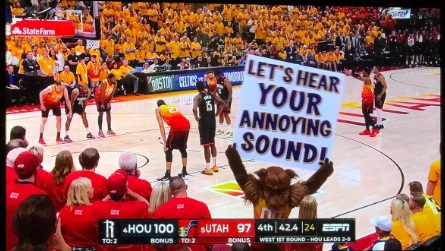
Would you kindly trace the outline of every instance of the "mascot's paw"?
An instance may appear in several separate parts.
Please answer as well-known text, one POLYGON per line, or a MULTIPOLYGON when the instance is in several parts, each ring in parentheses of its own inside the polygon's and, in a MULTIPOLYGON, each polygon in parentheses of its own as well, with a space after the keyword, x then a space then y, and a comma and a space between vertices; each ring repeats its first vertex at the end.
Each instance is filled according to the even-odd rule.
POLYGON ((239 154, 236 148, 236 144, 232 144, 234 145, 229 145, 225 153, 226 153, 227 158, 230 159, 236 158, 240 158, 239 154))
POLYGON ((324 170, 325 172, 329 173, 330 176, 333 172, 334 171, 333 166, 333 162, 331 161, 327 158, 325 160, 320 162, 319 165, 320 163, 320 169, 324 170))

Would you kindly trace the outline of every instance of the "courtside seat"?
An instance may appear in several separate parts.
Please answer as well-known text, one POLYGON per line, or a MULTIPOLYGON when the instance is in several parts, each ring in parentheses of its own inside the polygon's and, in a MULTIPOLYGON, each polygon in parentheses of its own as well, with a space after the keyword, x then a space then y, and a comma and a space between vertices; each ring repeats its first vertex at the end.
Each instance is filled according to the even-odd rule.
POLYGON ((405 250, 408 251, 427 251, 425 250, 424 250, 424 246, 420 244, 414 244, 412 245, 405 250))
POLYGON ((441 235, 438 235, 433 237, 428 240, 423 244, 425 251, 436 250, 441 250, 441 244, 442 238, 441 240, 441 235))

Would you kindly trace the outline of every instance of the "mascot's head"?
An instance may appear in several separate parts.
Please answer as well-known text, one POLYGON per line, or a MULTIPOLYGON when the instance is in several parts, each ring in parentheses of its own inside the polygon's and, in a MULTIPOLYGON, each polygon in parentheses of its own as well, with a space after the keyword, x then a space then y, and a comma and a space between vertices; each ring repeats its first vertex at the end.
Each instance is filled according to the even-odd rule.
POLYGON ((293 170, 289 169, 284 169, 280 167, 274 166, 266 168, 262 168, 254 173, 259 177, 260 182, 265 186, 263 190, 276 191, 281 191, 288 190, 291 184, 291 179, 299 177, 293 170))

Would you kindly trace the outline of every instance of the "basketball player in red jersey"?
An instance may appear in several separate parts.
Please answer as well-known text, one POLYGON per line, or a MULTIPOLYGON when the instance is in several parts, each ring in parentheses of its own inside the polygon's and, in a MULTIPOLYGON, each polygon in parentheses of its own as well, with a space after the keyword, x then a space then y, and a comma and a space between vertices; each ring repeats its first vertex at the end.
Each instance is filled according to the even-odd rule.
MULTIPOLYGON (((86 115, 85 109, 89 98, 91 94, 90 90, 86 84, 84 84, 77 88, 74 89, 71 94, 71 108, 73 112, 81 116, 84 125, 86 130, 86 139, 94 139, 95 137, 90 133, 89 128, 89 124, 86 115)), ((70 125, 73 117, 69 117, 65 123, 66 135, 64 139, 65 143, 71 143, 74 142, 70 139, 69 134, 70 125)), ((65 106, 66 113, 68 114, 68 106, 65 106)))
POLYGON ((60 103, 63 96, 66 100, 66 104, 69 108, 68 118, 72 117, 71 103, 68 96, 68 92, 65 87, 65 84, 59 80, 56 80, 55 84, 50 85, 40 92, 40 101, 42 114, 42 118, 40 128, 39 144, 45 146, 46 144, 43 138, 43 134, 46 122, 48 118, 49 112, 50 110, 56 118, 56 126, 57 132, 56 141, 59 145, 66 142, 60 138, 61 122, 61 112, 60 103))
POLYGON ((107 78, 102 82, 96 90, 95 100, 97 107, 97 111, 99 112, 98 119, 99 133, 99 137, 104 138, 105 136, 102 130, 103 113, 106 112, 107 118, 107 122, 108 128, 107 135, 114 136, 115 134, 111 128, 111 116, 110 112, 111 108, 111 101, 114 96, 116 90, 117 82, 115 75, 110 73, 107 78))
POLYGON ((381 73, 380 71, 381 67, 379 66, 374 66, 373 70, 374 76, 374 89, 375 103, 377 114, 377 127, 379 130, 384 129, 383 122, 383 107, 386 97, 387 85, 386 81, 384 77, 381 73))
POLYGON ((207 85, 207 90, 212 93, 215 94, 217 90, 217 79, 212 71, 208 71, 204 76, 204 81, 207 85))
POLYGON ((362 112, 364 116, 366 126, 366 130, 362 131, 364 132, 359 133, 359 135, 370 135, 368 136, 375 137, 379 132, 379 131, 371 115, 373 113, 374 99, 374 95, 372 90, 373 86, 372 81, 370 77, 370 70, 368 69, 364 69, 362 76, 361 78, 359 75, 359 79, 363 81, 363 88, 361 96, 362 98, 362 112), (371 132, 370 130, 369 126, 371 126, 373 130, 371 132))
POLYGON ((164 150, 166 158, 166 172, 164 177, 157 179, 160 181, 169 180, 171 176, 171 169, 173 156, 171 152, 175 149, 180 151, 182 158, 182 162, 183 166, 182 171, 179 175, 185 179, 187 179, 188 174, 186 169, 187 161, 187 144, 190 127, 190 123, 179 111, 173 104, 167 104, 161 99, 157 101, 157 107, 155 111, 161 135, 163 142, 164 150), (167 138, 165 134, 164 122, 170 127, 170 131, 167 138))

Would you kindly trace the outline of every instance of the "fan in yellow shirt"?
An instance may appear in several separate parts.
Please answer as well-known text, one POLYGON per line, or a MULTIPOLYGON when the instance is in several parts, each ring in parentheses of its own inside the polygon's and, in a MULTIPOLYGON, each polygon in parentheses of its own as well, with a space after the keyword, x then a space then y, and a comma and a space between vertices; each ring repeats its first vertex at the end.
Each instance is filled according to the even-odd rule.
POLYGON ((105 52, 108 56, 113 56, 115 52, 114 53, 115 47, 115 43, 113 39, 112 40, 112 35, 108 35, 107 39, 102 42, 101 47, 105 52))
POLYGON ((88 84, 88 68, 86 64, 85 63, 85 58, 81 57, 79 60, 79 62, 76 68, 77 82, 80 85, 84 84, 88 84))
POLYGON ((393 236, 401 242, 403 250, 414 244, 418 242, 414 221, 412 219, 412 213, 410 209, 408 204, 409 198, 406 194, 399 194, 391 203, 390 211, 392 218, 392 228, 391 232, 393 236))
POLYGON ((414 221, 419 243, 423 243, 433 237, 440 234, 436 229, 434 219, 428 213, 424 211, 424 207, 426 202, 425 197, 420 194, 421 193, 417 193, 413 195, 415 196, 411 196, 409 200, 409 206, 413 213, 412 220, 414 221))
POLYGON ((122 49, 124 54, 125 59, 129 61, 133 61, 135 58, 134 51, 135 53, 136 48, 134 43, 132 43, 129 37, 127 37, 122 49))
POLYGON ((151 47, 148 53, 147 52, 145 56, 146 58, 147 59, 155 59, 159 57, 159 55, 155 52, 153 47, 151 47))
POLYGON ((435 226, 437 231, 440 233, 441 231, 441 207, 434 198, 428 195, 423 193, 423 187, 421 183, 417 181, 413 181, 409 183, 410 191, 411 196, 422 195, 425 199, 426 202, 423 209, 424 212, 429 215, 434 219, 435 226))
POLYGON ((171 58, 174 59, 178 58, 180 54, 179 47, 179 37, 175 35, 174 40, 173 40, 168 43, 168 47, 170 51, 171 55, 171 58))
POLYGON ((191 47, 189 42, 187 41, 186 37, 182 37, 181 40, 180 44, 179 42, 180 57, 185 58, 189 58, 190 56, 190 47, 191 47))
POLYGON ((441 160, 439 159, 431 164, 429 173, 428 177, 428 181, 426 190, 426 194, 430 195, 431 196, 436 200, 439 205, 441 205, 441 160))
POLYGON ((194 37, 193 42, 191 44, 191 57, 194 59, 200 56, 201 56, 201 49, 202 49, 200 44, 198 43, 197 38, 198 37, 194 37))

